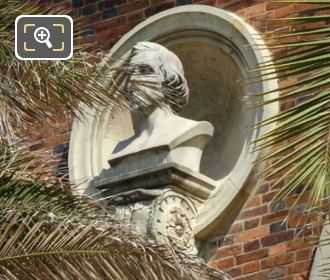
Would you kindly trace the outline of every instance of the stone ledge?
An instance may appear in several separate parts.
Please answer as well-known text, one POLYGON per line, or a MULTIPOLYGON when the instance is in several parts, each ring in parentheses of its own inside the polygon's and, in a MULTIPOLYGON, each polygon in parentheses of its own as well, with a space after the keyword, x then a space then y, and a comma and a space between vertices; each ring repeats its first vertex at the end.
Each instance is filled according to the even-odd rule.
MULTIPOLYGON (((183 190, 197 199, 204 201, 209 197, 216 186, 216 182, 213 180, 199 173, 190 170, 184 167, 174 163, 168 163, 128 172, 121 175, 110 177, 106 177, 101 175, 94 180, 94 186, 101 191, 103 196, 112 197, 125 194, 132 195, 134 190, 141 193, 141 190, 146 190, 161 189, 162 187, 170 185, 178 189, 182 189, 183 190)), ((144 195, 152 194, 144 191, 144 195)))

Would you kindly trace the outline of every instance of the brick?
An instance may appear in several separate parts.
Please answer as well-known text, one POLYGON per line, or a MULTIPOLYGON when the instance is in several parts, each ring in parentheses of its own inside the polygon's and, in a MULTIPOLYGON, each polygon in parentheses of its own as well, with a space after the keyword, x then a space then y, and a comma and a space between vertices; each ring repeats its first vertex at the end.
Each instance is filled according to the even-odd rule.
POLYGON ((248 208, 259 206, 261 203, 261 196, 255 196, 251 198, 250 198, 244 206, 245 209, 248 208))
MULTIPOLYGON (((315 228, 311 227, 305 227, 301 228, 297 228, 295 229, 296 233, 296 238, 301 238, 312 235, 313 234, 313 230, 315 231, 315 228)), ((318 236, 320 233, 321 232, 314 232, 314 234, 318 236)))
POLYGON ((275 196, 276 195, 278 191, 270 191, 272 192, 265 193, 262 197, 262 202, 265 203, 272 201, 275 196))
POLYGON ((290 216, 288 220, 288 227, 290 228, 294 228, 303 227, 306 223, 307 221, 306 216, 290 216))
POLYGON ((109 29, 102 32, 99 32, 98 35, 99 40, 104 40, 102 41, 112 38, 116 38, 118 35, 118 30, 116 29, 109 29))
POLYGON ((277 232, 285 231, 287 229, 286 222, 282 221, 275 223, 270 225, 270 234, 279 233, 277 232))
POLYGON ((80 29, 79 35, 84 37, 85 36, 93 35, 95 33, 95 29, 93 25, 89 25, 91 26, 86 26, 80 29))
POLYGON ((311 263, 310 261, 298 261, 300 262, 295 262, 289 265, 288 268, 288 274, 290 274, 301 273, 305 271, 309 271, 309 270, 311 263))
POLYGON ((291 108, 296 105, 296 100, 287 100, 289 101, 282 102, 280 105, 280 110, 282 111, 287 110, 291 108))
POLYGON ((270 212, 272 213, 276 213, 281 211, 285 208, 286 204, 285 206, 285 201, 283 200, 275 200, 277 201, 272 201, 269 207, 270 212))
POLYGON ((42 141, 38 141, 38 142, 29 146, 29 151, 36 151, 44 148, 44 145, 42 141))
POLYGON ((169 0, 149 0, 149 5, 151 5, 151 6, 155 4, 157 4, 168 1, 169 0))
POLYGON ((127 22, 139 22, 143 20, 144 18, 144 13, 141 11, 137 11, 139 12, 129 14, 127 17, 127 22))
POLYGON ((229 258, 225 258, 217 260, 212 263, 212 266, 217 268, 218 269, 224 269, 232 267, 235 265, 235 258, 233 257, 227 257, 229 258))
POLYGON ((214 1, 216 0, 200 0, 202 1, 198 0, 193 0, 193 2, 198 2, 198 4, 205 5, 212 5, 213 6, 214 5, 214 1))
POLYGON ((290 276, 286 276, 279 279, 283 280, 296 280, 294 279, 295 277, 291 275, 290 276))
POLYGON ((248 19, 249 18, 255 17, 265 13, 266 11, 266 3, 262 3, 255 5, 250 5, 252 6, 244 9, 245 13, 245 17, 248 19))
POLYGON ((64 144, 60 144, 54 147, 53 148, 53 153, 54 155, 63 153, 67 153, 68 151, 68 143, 64 144))
POLYGON ((109 29, 114 29, 121 25, 125 24, 125 18, 123 17, 117 17, 117 18, 105 20, 100 22, 97 22, 95 25, 95 32, 100 32, 109 29))
POLYGON ((269 214, 262 217, 261 220, 261 225, 274 223, 275 222, 279 221, 283 221, 287 216, 289 212, 288 210, 283 210, 283 211, 273 214, 269 214))
POLYGON ((127 0, 110 0, 112 1, 107 0, 106 1, 102 1, 98 3, 99 12, 100 11, 107 9, 112 8, 119 5, 126 4, 127 2, 127 0))
POLYGON ((294 237, 294 232, 293 230, 289 230, 291 231, 282 232, 265 237, 261 239, 261 243, 263 247, 264 247, 276 244, 284 241, 288 241, 293 239, 294 237))
POLYGON ((160 12, 171 8, 174 7, 174 3, 170 2, 167 2, 163 3, 149 7, 145 10, 145 16, 147 17, 151 16, 160 12))
POLYGON ((312 254, 312 249, 310 248, 305 249, 301 250, 296 253, 296 260, 298 261, 302 260, 306 260, 310 258, 312 254))
POLYGON ((292 253, 288 253, 290 254, 277 255, 279 256, 271 257, 269 258, 261 261, 261 268, 264 269, 272 267, 276 267, 287 264, 292 263, 294 260, 294 254, 292 253))
POLYGON ((83 15, 91 15, 96 13, 97 11, 97 4, 90 4, 92 5, 85 6, 83 7, 82 12, 83 15))
POLYGON ((91 44, 95 43, 95 37, 93 36, 89 36, 85 37, 81 37, 80 41, 79 39, 79 44, 82 45, 91 44))
POLYGON ((242 275, 242 268, 240 267, 237 267, 227 270, 224 271, 231 277, 235 278, 242 275))
POLYGON ((178 6, 190 4, 192 3, 192 0, 176 0, 176 5, 178 6))
POLYGON ((235 256, 242 253, 243 251, 242 247, 244 247, 240 244, 238 245, 232 245, 222 248, 218 249, 216 253, 216 256, 220 258, 231 256, 235 256))
POLYGON ((284 276, 286 272, 284 268, 283 267, 280 267, 272 269, 269 271, 268 278, 270 279, 279 278, 284 276))
POLYGON ((259 261, 255 261, 255 262, 248 263, 243 265, 242 270, 243 274, 248 274, 259 271, 260 267, 259 261))
POLYGON ((285 17, 293 13, 294 7, 291 5, 287 5, 283 7, 279 7, 279 8, 273 10, 273 14, 274 18, 281 18, 285 17))
POLYGON ((307 208, 307 204, 305 203, 301 203, 299 204, 294 207, 293 214, 298 215, 302 215, 306 212, 307 208))
POLYGON ((69 13, 72 8, 71 2, 60 2, 62 3, 57 3, 53 4, 52 8, 53 12, 61 14, 64 13, 66 14, 69 13))
POLYGON ((302 239, 296 239, 287 243, 287 250, 290 251, 294 251, 305 248, 310 246, 312 245, 302 239))
POLYGON ((122 35, 125 34, 131 30, 136 24, 137 23, 128 23, 130 24, 125 24, 120 26, 119 25, 117 29, 118 33, 118 34, 122 35))
POLYGON ((122 14, 127 14, 131 12, 134 12, 140 9, 146 8, 149 5, 148 0, 136 0, 120 6, 119 9, 119 13, 122 14))
POLYGON ((104 10, 102 13, 102 18, 105 19, 113 18, 117 16, 118 16, 118 9, 116 8, 109 8, 111 9, 104 10))
POLYGON ((86 5, 100 1, 98 0, 84 0, 85 5, 86 5))
POLYGON ((237 264, 240 264, 249 262, 257 260, 259 260, 268 256, 268 250, 266 249, 261 249, 251 252, 242 254, 237 256, 236 259, 237 264))
POLYGON ((85 16, 80 18, 75 21, 75 27, 80 27, 93 24, 94 22, 98 22, 100 19, 100 15, 96 14, 88 16, 85 16))
POLYGON ((295 278, 291 278, 294 280, 307 280, 307 278, 305 276, 301 275, 297 276, 293 277, 295 278))
POLYGON ((244 229, 247 230, 257 227, 260 225, 260 218, 255 218, 257 219, 252 219, 244 222, 244 229))
POLYGON ((277 3, 272 1, 268 1, 270 2, 267 2, 266 6, 266 10, 271 11, 269 10, 274 10, 279 8, 284 7, 288 8, 289 5, 286 3, 277 3))
POLYGON ((268 280, 268 273, 267 271, 261 271, 263 272, 254 273, 249 275, 245 275, 242 277, 234 279, 236 280, 268 280))
POLYGON ((269 188, 269 183, 262 183, 259 187, 257 193, 258 194, 263 194, 268 192, 269 188))
POLYGON ((260 206, 250 209, 241 211, 241 213, 239 215, 239 219, 245 219, 254 217, 265 214, 268 212, 267 205, 262 205, 264 206, 260 206))
POLYGON ((284 254, 286 252, 287 248, 287 244, 286 243, 282 243, 280 244, 279 244, 269 248, 269 255, 271 256, 280 254, 284 254))
POLYGON ((264 237, 268 235, 269 235, 269 227, 268 225, 265 225, 255 228, 237 234, 234 239, 235 241, 235 243, 244 242, 248 242, 258 238, 264 237))
POLYGON ((31 146, 30 146, 29 150, 31 151, 35 151, 40 149, 51 148, 62 143, 68 142, 70 136, 69 133, 63 133, 65 134, 54 135, 43 139, 37 143, 31 146))
POLYGON ((258 240, 254 240, 256 241, 249 242, 245 244, 244 245, 244 252, 254 251, 255 250, 259 248, 260 246, 260 241, 258 240))
POLYGON ((81 0, 72 0, 72 7, 74 8, 78 8, 83 6, 83 1, 81 0))

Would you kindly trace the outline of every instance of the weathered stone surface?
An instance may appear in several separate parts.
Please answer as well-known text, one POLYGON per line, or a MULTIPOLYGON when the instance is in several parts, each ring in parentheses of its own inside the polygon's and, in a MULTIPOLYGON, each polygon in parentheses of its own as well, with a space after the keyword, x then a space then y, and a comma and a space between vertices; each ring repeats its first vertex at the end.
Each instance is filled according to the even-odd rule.
POLYGON ((213 232, 230 219, 247 197, 248 191, 243 188, 254 164, 257 154, 252 152, 253 148, 249 143, 263 132, 259 130, 247 131, 248 128, 277 110, 277 106, 270 106, 265 109, 248 110, 241 99, 254 92, 269 91, 276 87, 276 81, 263 81, 253 85, 243 86, 249 74, 245 69, 263 63, 269 55, 267 49, 257 49, 252 46, 263 43, 256 31, 238 17, 222 10, 204 6, 192 5, 177 8, 160 13, 142 23, 122 37, 112 50, 106 63, 113 61, 112 58, 129 58, 132 53, 130 48, 140 41, 154 41, 166 47, 177 55, 182 62, 191 93, 189 103, 179 115, 171 115, 170 110, 153 110, 144 121, 127 111, 115 112, 110 108, 87 111, 91 117, 83 124, 76 121, 73 126, 73 132, 70 144, 70 176, 73 180, 86 178, 86 184, 82 184, 82 192, 95 196, 100 193, 111 196, 108 201, 124 207, 123 202, 127 200, 133 204, 144 200, 154 201, 166 191, 172 191, 188 197, 197 208, 194 219, 193 234, 198 239, 206 239, 213 232), (214 189, 205 191, 205 184, 200 187, 195 187, 201 183, 194 174, 188 181, 175 170, 170 176, 165 176, 166 165, 172 163, 210 177, 214 189), (150 138, 136 132, 136 119, 153 136, 150 138), (167 127, 173 126, 172 132, 156 131, 155 120, 159 120, 167 127), (155 183, 159 169, 162 174, 160 179, 168 182, 160 188, 155 183), (203 147, 212 134, 208 121, 215 128, 214 133, 202 156, 203 147), (101 186, 95 177, 99 176, 100 180, 105 179, 107 173, 112 178, 101 186), (194 190, 202 190, 203 198, 198 200, 194 190), (150 181, 144 170, 156 171, 150 174, 150 181), (134 182, 139 174, 143 184, 134 182), (192 132, 186 142, 182 137, 192 132), (120 186, 124 187, 128 182, 127 189, 120 190, 120 186), (194 186, 190 192, 188 185, 194 186), (175 177, 176 181, 169 183, 175 177))
POLYGON ((108 205, 118 205, 112 213, 118 218, 120 217, 131 225, 134 230, 141 234, 149 234, 162 243, 167 243, 180 250, 192 253, 198 253, 194 237, 194 220, 202 200, 207 199, 215 187, 214 181, 198 173, 203 149, 208 140, 213 135, 213 126, 206 121, 199 122, 180 117, 175 114, 174 110, 179 110, 187 103, 189 91, 185 78, 181 62, 176 55, 160 45, 149 42, 139 42, 133 47, 127 63, 132 70, 124 86, 130 96, 134 96, 140 102, 132 104, 132 118, 134 135, 118 143, 109 158, 109 168, 104 169, 93 181, 94 187, 101 190, 101 194, 108 205), (160 106, 155 106, 155 100, 160 106))

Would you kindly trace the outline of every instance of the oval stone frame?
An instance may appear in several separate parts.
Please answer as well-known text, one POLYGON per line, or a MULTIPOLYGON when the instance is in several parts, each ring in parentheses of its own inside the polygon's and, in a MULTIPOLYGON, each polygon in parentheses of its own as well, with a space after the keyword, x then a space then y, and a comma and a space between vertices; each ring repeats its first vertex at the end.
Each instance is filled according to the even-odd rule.
MULTIPOLYGON (((200 171, 211 178, 217 188, 196 218, 195 236, 202 239, 206 237, 218 227, 221 218, 234 203, 240 195, 259 153, 253 151, 251 142, 263 133, 264 129, 248 130, 252 125, 278 112, 278 104, 274 103, 268 106, 255 109, 247 109, 248 105, 241 100, 250 94, 277 89, 277 80, 267 80, 246 86, 246 80, 253 76, 249 70, 269 60, 270 55, 257 31, 235 14, 217 8, 201 5, 188 5, 171 9, 155 15, 142 22, 121 38, 111 50, 109 56, 103 63, 107 63, 113 58, 119 58, 126 54, 135 43, 141 41, 153 41, 163 45, 178 55, 183 64, 191 95, 190 102, 180 115, 197 120, 209 120, 215 127, 215 135, 204 151, 200 171)), ((87 113, 84 121, 74 120, 70 142, 69 159, 70 180, 82 182, 79 189, 81 193, 98 196, 95 190, 89 183, 93 177, 97 176, 103 168, 108 168, 108 158, 116 144, 132 134, 132 128, 129 112, 122 111, 114 113, 110 107, 99 109, 84 108, 87 113)), ((262 98, 273 98, 277 93, 262 98)))

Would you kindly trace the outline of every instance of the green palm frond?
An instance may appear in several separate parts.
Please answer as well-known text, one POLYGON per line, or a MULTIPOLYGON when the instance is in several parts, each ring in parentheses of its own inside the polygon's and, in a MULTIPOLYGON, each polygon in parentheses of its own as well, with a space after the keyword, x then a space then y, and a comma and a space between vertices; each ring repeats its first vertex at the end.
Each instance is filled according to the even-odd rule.
MULTIPOLYGON (((272 162, 271 166, 265 171, 265 178, 277 178, 275 184, 285 183, 278 193, 277 198, 282 199, 287 197, 303 186, 302 193, 310 191, 309 200, 309 207, 316 206, 321 200, 330 198, 330 74, 329 70, 330 44, 330 30, 324 22, 330 20, 330 0, 312 1, 293 1, 276 1, 279 2, 313 4, 320 4, 320 8, 313 7, 311 15, 307 16, 294 15, 290 18, 278 20, 282 23, 292 27, 292 31, 268 34, 269 46, 273 50, 282 49, 282 53, 277 55, 276 60, 261 65, 261 69, 267 69, 270 73, 275 74, 282 79, 289 81, 277 89, 280 93, 278 97, 257 106, 262 106, 272 102, 284 102, 291 101, 295 105, 259 123, 255 127, 265 126, 275 122, 276 126, 256 140, 258 150, 266 149, 266 154, 259 160, 268 160, 272 162), (281 42, 289 38, 290 42, 281 42), (276 149, 267 149, 276 145, 276 149)), ((271 94, 275 91, 270 91, 255 95, 260 96, 271 94)), ((268 79, 267 75, 261 78, 268 79)))
POLYGON ((63 184, 60 178, 56 177, 53 173, 55 162, 50 159, 47 160, 38 153, 34 154, 28 151, 28 147, 24 145, 9 145, 5 139, 2 138, 0 148, 0 211, 11 210, 21 210, 32 215, 38 212, 43 213, 51 213, 62 216, 72 216, 76 215, 83 216, 98 212, 102 209, 91 201, 86 198, 74 195, 69 186, 63 184))
POLYGON ((167 246, 155 244, 145 239, 134 235, 127 230, 112 221, 107 221, 104 217, 100 222, 95 218, 89 220, 88 225, 76 220, 67 221, 53 216, 38 215, 39 221, 34 222, 33 217, 25 215, 23 211, 2 211, 0 220, 2 225, 1 229, 0 250, 0 275, 5 279, 130 279, 153 279, 157 280, 164 279, 226 279, 224 274, 210 269, 195 258, 182 254, 176 254, 167 246))
MULTIPOLYGON (((126 109, 130 108, 130 104, 136 104, 143 111, 146 100, 158 106, 162 105, 155 97, 149 96, 145 88, 156 88, 153 82, 143 84, 143 90, 139 90, 138 83, 136 90, 137 96, 127 93, 126 84, 132 70, 135 76, 140 75, 146 75, 143 71, 143 65, 134 64, 130 63, 129 59, 109 58, 105 52, 99 50, 91 52, 91 47, 97 47, 89 45, 84 46, 74 43, 73 57, 66 61, 58 61, 18 60, 15 56, 15 34, 14 23, 17 15, 40 14, 49 14, 53 12, 42 6, 38 6, 32 1, 23 2, 19 0, 0 0, 0 16, 2 24, 0 28, 0 134, 9 136, 9 139, 13 139, 15 128, 27 122, 47 121, 64 109, 79 117, 84 117, 84 108, 101 108, 126 109)), ((172 96, 171 89, 164 86, 162 93, 172 96)))
MULTIPOLYGON (((46 121, 63 109, 68 110, 79 116, 83 116, 82 107, 77 104, 84 104, 89 107, 98 108, 105 106, 118 108, 127 107, 127 103, 131 98, 123 90, 123 86, 117 82, 120 75, 122 82, 127 78, 127 67, 118 67, 113 69, 112 65, 116 62, 112 60, 107 63, 99 63, 106 55, 101 51, 90 51, 90 46, 80 46, 75 43, 73 57, 66 61, 20 61, 15 56, 15 20, 18 15, 39 14, 47 14, 52 13, 43 6, 38 6, 32 1, 23 2, 18 0, 9 1, 5 0, 0 0, 0 16, 1 20, 0 31, 0 134, 14 136, 14 128, 18 125, 28 122, 46 121)), ((132 100, 136 103, 140 100, 132 100)))
POLYGON ((22 147, 15 150, 3 140, 0 153, 0 223, 0 279, 138 279, 229 279, 224 273, 215 271, 207 267, 205 263, 196 257, 176 251, 165 245, 160 245, 146 238, 133 234, 128 228, 113 220, 106 210, 99 207, 89 200, 64 191, 59 181, 54 177, 44 177, 48 170, 46 165, 40 166, 35 158, 22 147))

